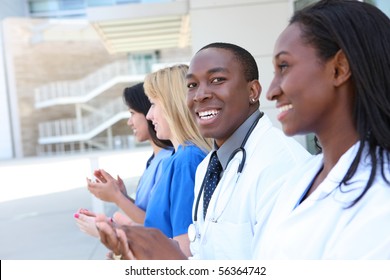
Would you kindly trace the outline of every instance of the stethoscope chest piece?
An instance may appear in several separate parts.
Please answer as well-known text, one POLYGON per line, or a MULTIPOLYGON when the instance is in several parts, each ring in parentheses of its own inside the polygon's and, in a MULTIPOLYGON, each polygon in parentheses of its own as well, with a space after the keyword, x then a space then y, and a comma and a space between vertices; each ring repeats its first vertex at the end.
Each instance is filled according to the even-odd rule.
POLYGON ((188 229, 188 233, 189 241, 191 242, 195 242, 196 239, 198 234, 197 232, 197 228, 195 224, 193 223, 189 225, 188 229))

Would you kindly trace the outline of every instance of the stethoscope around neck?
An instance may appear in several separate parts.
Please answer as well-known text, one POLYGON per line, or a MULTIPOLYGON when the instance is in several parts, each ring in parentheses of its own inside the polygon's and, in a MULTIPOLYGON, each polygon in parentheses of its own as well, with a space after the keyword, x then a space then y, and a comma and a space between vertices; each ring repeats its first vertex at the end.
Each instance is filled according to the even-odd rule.
MULTIPOLYGON (((240 146, 231 153, 227 162, 226 166, 230 165, 229 164, 236 155, 241 152, 242 154, 242 158, 238 166, 236 174, 237 174, 237 178, 235 183, 237 183, 239 177, 243 170, 246 160, 246 153, 245 146, 248 139, 251 134, 256 126, 258 122, 264 114, 262 111, 260 114, 252 124, 245 136, 240 146)), ((190 242, 194 242, 200 235, 197 226, 197 218, 200 199, 202 195, 204 188, 206 178, 204 178, 202 183, 201 188, 198 193, 195 205, 194 212, 193 223, 189 225, 188 231, 188 235, 190 242)))

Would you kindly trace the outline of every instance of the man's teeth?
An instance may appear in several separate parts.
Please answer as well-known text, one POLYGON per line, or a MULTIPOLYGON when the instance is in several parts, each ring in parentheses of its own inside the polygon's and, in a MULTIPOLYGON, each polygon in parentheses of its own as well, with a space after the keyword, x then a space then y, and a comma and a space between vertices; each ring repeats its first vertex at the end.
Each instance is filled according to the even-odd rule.
POLYGON ((281 107, 279 107, 279 111, 282 112, 289 110, 293 108, 292 104, 289 104, 281 107))
POLYGON ((212 110, 208 111, 200 112, 198 113, 200 118, 203 119, 209 119, 217 115, 218 113, 218 111, 216 110, 212 110))

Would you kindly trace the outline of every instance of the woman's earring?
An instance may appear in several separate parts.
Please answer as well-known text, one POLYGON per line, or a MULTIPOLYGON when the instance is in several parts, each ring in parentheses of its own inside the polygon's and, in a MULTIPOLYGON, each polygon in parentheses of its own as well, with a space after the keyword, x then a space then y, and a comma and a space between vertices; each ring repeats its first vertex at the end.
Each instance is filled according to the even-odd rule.
POLYGON ((255 97, 254 99, 253 97, 251 100, 252 103, 255 103, 256 101, 255 97))

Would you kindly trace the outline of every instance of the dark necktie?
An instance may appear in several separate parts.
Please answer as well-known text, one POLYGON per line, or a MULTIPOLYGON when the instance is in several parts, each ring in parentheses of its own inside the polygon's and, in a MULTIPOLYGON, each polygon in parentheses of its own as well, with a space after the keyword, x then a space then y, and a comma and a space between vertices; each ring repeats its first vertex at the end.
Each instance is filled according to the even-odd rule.
POLYGON ((213 193, 218 183, 220 178, 220 174, 222 170, 222 167, 220 163, 216 152, 214 152, 211 157, 207 170, 204 181, 204 187, 203 208, 203 216, 205 217, 206 215, 208 206, 213 193))

